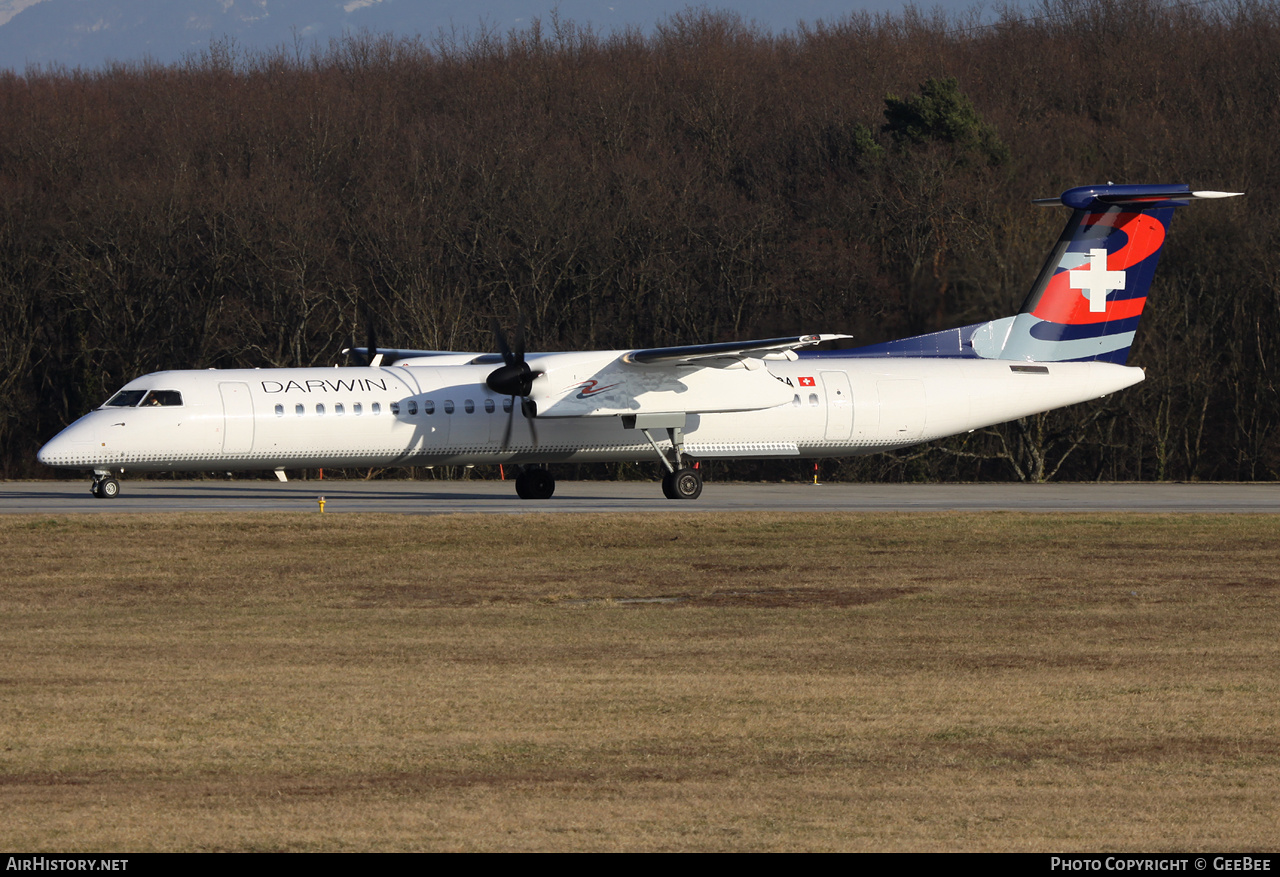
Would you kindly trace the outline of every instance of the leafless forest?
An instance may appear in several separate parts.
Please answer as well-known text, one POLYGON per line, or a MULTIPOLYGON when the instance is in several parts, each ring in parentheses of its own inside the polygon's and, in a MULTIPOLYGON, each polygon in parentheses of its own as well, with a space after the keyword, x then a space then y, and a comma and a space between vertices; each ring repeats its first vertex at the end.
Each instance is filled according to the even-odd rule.
MULTIPOLYGON (((1170 3, 1049 0, 1032 15, 975 28, 962 17, 854 17, 779 35, 759 31, 732 15, 691 9, 646 34, 604 35, 558 20, 513 33, 409 41, 362 34, 320 50, 291 47, 256 55, 220 43, 182 65, 0 73, 0 475, 38 475, 37 445, 138 373, 169 368, 329 365, 364 331, 361 310, 368 307, 384 346, 490 350, 492 317, 511 327, 523 313, 532 349, 551 350, 702 342, 803 332, 849 332, 861 344, 1001 316, 1015 311, 1067 215, 1029 201, 1093 182, 1176 182, 1248 193, 1242 200, 1195 205, 1177 214, 1130 363, 1148 368, 1146 382, 1116 397, 900 454, 824 464, 824 476, 863 479, 1275 479, 1280 473, 1280 256, 1276 248, 1280 183, 1280 6, 1273 2, 1170 3)), ((716 464, 723 475, 799 477, 812 465, 716 464)))

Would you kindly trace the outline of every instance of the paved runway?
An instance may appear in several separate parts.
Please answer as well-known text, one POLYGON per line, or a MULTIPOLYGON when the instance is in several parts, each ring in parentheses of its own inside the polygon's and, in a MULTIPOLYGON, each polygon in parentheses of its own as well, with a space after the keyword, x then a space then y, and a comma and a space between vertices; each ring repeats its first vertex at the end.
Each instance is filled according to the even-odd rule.
POLYGON ((123 481, 121 496, 111 501, 91 498, 87 481, 0 482, 0 513, 40 513, 44 514, 205 511, 232 512, 317 512, 319 496, 326 497, 325 513, 370 512, 413 514, 561 512, 832 511, 1102 511, 1234 513, 1280 513, 1280 484, 975 484, 971 485, 777 484, 707 483, 701 498, 693 502, 665 500, 658 483, 560 482, 551 501, 522 501, 515 496, 513 483, 489 481, 292 481, 284 485, 273 481, 123 481))

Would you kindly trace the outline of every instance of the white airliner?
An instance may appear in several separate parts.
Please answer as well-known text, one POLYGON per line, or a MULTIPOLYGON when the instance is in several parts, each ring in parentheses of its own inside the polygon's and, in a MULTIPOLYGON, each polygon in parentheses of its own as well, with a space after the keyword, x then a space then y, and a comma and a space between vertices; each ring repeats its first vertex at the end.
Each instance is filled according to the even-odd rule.
POLYGON ((859 349, 817 350, 813 347, 849 336, 828 334, 653 349, 528 354, 519 336, 513 351, 497 331, 500 354, 360 349, 368 366, 333 368, 165 371, 134 379, 100 407, 68 426, 39 451, 39 461, 50 466, 93 470, 92 493, 115 498, 122 472, 273 470, 282 481, 290 468, 519 464, 516 491, 522 498, 547 499, 556 482, 541 463, 660 460, 667 470, 662 489, 670 499, 695 499, 703 489, 697 459, 765 457, 822 458, 888 451, 1104 396, 1142 381, 1144 371, 1124 365, 1174 208, 1199 199, 1230 197, 1238 193, 1191 191, 1186 185, 1112 185, 1076 188, 1036 203, 1072 207, 1072 215, 1018 315, 859 349))

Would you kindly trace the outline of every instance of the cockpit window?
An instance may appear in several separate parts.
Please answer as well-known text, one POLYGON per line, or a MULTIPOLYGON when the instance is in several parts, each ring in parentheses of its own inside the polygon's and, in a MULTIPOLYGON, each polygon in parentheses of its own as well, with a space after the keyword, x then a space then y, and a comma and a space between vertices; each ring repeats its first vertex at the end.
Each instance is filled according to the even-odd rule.
POLYGON ((183 404, 180 391, 168 390, 154 390, 147 393, 142 403, 141 407, 177 407, 183 404))
POLYGON ((134 407, 146 395, 147 391, 143 390, 122 390, 106 402, 104 407, 134 407))

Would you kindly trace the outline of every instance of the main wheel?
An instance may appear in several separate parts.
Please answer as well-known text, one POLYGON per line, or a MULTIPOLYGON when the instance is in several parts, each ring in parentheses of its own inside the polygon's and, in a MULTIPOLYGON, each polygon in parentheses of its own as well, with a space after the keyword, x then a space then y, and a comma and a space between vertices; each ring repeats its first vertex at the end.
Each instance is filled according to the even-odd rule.
POLYGON ((674 483, 674 472, 668 472, 663 475, 661 485, 664 496, 669 499, 679 499, 674 483))
POLYGON ((555 479, 547 469, 528 469, 517 478, 517 492, 523 499, 545 500, 551 498, 555 489, 555 479), (524 489, 521 493, 520 484, 520 479, 524 479, 524 489))
POLYGON ((119 481, 113 478, 104 478, 98 486, 99 494, 99 498, 106 498, 110 499, 118 497, 120 490, 120 485, 119 481))
POLYGON ((698 498, 702 492, 703 482, 700 474, 696 469, 688 468, 682 468, 664 478, 664 491, 669 498, 691 500, 698 498), (669 478, 670 484, 670 493, 667 492, 667 482, 669 478))

